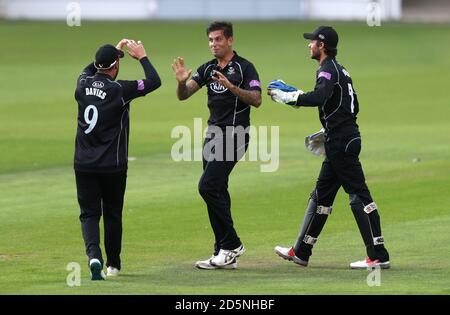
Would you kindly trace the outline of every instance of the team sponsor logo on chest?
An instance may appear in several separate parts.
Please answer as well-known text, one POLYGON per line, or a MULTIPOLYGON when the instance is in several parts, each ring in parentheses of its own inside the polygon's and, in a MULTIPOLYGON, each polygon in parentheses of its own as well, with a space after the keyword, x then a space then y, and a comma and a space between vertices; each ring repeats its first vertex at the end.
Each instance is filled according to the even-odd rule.
POLYGON ((86 95, 93 95, 98 97, 103 100, 106 96, 106 92, 103 91, 103 90, 96 88, 85 88, 86 95))
POLYGON ((219 83, 214 81, 210 83, 209 87, 213 92, 218 93, 223 93, 227 91, 228 89, 219 83))

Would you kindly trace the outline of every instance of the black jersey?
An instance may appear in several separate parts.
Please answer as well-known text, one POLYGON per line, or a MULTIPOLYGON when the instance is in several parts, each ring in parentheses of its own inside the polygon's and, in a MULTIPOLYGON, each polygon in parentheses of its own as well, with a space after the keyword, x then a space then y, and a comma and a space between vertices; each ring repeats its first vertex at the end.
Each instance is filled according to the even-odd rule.
POLYGON ((208 107, 210 112, 210 116, 208 120, 208 125, 215 125, 223 128, 227 126, 236 126, 240 125, 244 127, 250 126, 250 105, 242 102, 239 98, 226 88, 212 79, 213 70, 220 71, 231 83, 244 90, 254 90, 261 91, 261 87, 258 74, 253 64, 247 60, 239 56, 234 51, 234 55, 230 62, 222 69, 218 65, 217 59, 214 59, 200 66, 192 78, 200 87, 207 86, 208 102, 208 107))
POLYGON ((358 126, 355 121, 359 110, 359 105, 356 93, 349 73, 333 58, 327 57, 321 65, 316 74, 316 85, 314 91, 303 94, 298 97, 297 105, 304 106, 318 106, 319 112, 320 120, 328 135, 337 134, 349 134, 358 132, 358 126))
POLYGON ((159 76, 147 57, 143 57, 140 61, 145 73, 146 79, 132 81, 122 80, 114 81, 109 75, 97 73, 93 63, 86 67, 78 79, 75 97, 78 103, 78 123, 75 146, 74 168, 78 171, 101 172, 115 172, 127 169, 128 159, 129 117, 130 101, 138 97, 143 96, 159 87, 161 83, 159 76))

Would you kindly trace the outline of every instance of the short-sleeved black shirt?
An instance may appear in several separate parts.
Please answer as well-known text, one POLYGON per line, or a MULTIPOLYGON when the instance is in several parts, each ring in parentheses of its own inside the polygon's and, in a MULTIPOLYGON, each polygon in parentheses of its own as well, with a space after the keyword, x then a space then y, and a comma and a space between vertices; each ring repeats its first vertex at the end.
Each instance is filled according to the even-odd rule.
POLYGON ((230 62, 222 69, 219 68, 217 59, 214 59, 200 66, 192 78, 200 87, 207 86, 208 102, 208 107, 210 112, 210 116, 208 120, 208 125, 212 125, 224 128, 227 126, 239 126, 248 127, 250 124, 250 105, 244 103, 235 95, 226 88, 212 79, 213 70, 220 71, 233 84, 242 89, 249 90, 254 90, 261 91, 261 85, 259 80, 259 76, 253 64, 247 60, 239 56, 234 51, 234 55, 230 62))

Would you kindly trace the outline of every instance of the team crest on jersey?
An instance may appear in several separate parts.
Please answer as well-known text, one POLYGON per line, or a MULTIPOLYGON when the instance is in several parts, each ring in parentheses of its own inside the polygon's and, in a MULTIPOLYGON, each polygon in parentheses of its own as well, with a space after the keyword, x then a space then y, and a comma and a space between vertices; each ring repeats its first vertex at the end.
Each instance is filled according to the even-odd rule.
POLYGON ((226 92, 228 89, 219 83, 217 82, 212 82, 211 84, 210 82, 209 88, 216 93, 220 94, 226 92))
POLYGON ((104 83, 100 81, 94 81, 92 84, 93 87, 96 88, 100 89, 104 87, 104 83))
POLYGON ((229 67, 227 73, 229 75, 233 75, 235 73, 235 69, 233 67, 229 67))

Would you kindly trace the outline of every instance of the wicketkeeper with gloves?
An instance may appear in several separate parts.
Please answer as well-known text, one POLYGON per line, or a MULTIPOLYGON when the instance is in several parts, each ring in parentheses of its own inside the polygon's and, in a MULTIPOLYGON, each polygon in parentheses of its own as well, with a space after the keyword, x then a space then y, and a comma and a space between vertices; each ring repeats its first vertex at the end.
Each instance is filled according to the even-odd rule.
POLYGON ((306 138, 307 147, 314 153, 326 155, 315 187, 312 191, 300 231, 294 246, 288 248, 276 246, 275 251, 280 257, 294 262, 302 266, 307 266, 311 255, 313 247, 332 210, 332 206, 336 195, 341 186, 349 195, 350 205, 366 247, 367 255, 365 260, 351 263, 350 267, 354 269, 364 269, 368 267, 390 268, 389 253, 384 246, 384 239, 382 235, 379 212, 366 184, 363 169, 358 157, 361 149, 361 138, 356 120, 359 109, 358 99, 349 73, 336 60, 338 39, 338 35, 332 27, 326 26, 321 26, 312 33, 305 33, 304 38, 310 40, 309 46, 311 57, 319 62, 320 66, 316 74, 316 85, 313 91, 305 93, 278 80, 272 81, 268 87, 268 93, 274 101, 296 107, 318 107, 320 120, 323 128, 320 132, 306 138))

